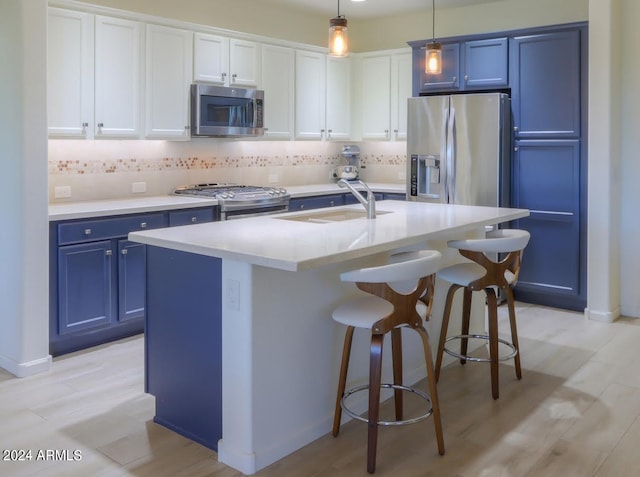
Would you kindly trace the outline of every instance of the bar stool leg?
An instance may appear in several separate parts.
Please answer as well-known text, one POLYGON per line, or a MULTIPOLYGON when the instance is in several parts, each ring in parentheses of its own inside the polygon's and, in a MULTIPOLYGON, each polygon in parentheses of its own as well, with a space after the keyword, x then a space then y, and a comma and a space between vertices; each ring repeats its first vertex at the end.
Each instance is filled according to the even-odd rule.
POLYGON ((443 320, 441 326, 439 342, 435 367, 435 377, 436 383, 439 379, 444 350, 450 316, 452 304, 455 293, 461 286, 453 284, 448 290, 443 313, 443 320))
MULTIPOLYGON (((402 339, 401 330, 398 328, 394 328, 391 332, 392 354, 394 385, 402 385, 403 381, 403 371, 402 348, 402 339)), ((403 395, 401 389, 394 389, 394 402, 395 406, 396 420, 403 420, 403 395)))
POLYGON ((434 423, 438 450, 440 455, 444 455, 445 449, 439 404, 439 400, 437 392, 436 379, 431 351, 430 348, 428 335, 424 327, 420 326, 415 328, 422 340, 425 355, 425 359, 427 370, 427 376, 432 408, 433 412, 432 416, 434 423))
POLYGON ((370 474, 375 472, 377 446, 378 426, 380 395, 381 375, 382 361, 382 348, 384 335, 373 334, 371 339, 370 360, 369 389, 368 439, 367 458, 367 470, 370 474))
POLYGON ((348 326, 345 335, 339 379, 334 417, 333 429, 332 433, 335 438, 339 434, 342 410, 341 401, 345 391, 347 374, 353 336, 355 327, 348 326))
MULTIPOLYGON (((463 293, 462 325, 461 334, 464 336, 469 334, 470 322, 470 316, 472 296, 472 292, 469 288, 465 287, 463 293)), ((460 355, 467 356, 468 346, 468 338, 462 338, 460 343, 461 349, 460 355)), ((459 362, 463 365, 466 364, 467 359, 461 358, 459 362)))
POLYGON ((521 380, 522 375, 520 359, 519 346, 517 332, 516 320, 515 311, 513 291, 510 287, 505 288, 507 294, 507 298, 512 339, 512 343, 515 348, 517 353, 514 357, 514 361, 516 374, 517 379, 521 380))
POLYGON ((487 296, 489 335, 489 344, 491 372, 491 383, 493 399, 499 399, 499 371, 498 338, 497 304, 497 302, 495 291, 492 287, 484 289, 487 296))

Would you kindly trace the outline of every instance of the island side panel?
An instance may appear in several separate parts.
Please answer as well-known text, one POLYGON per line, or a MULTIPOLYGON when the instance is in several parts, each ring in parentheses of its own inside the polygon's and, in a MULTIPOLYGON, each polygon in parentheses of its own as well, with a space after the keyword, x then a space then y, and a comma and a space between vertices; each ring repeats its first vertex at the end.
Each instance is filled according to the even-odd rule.
POLYGON ((218 441, 222 435, 222 421, 221 300, 221 259, 209 257, 152 246, 147 246, 147 314, 145 324, 145 391, 155 396, 156 410, 154 421, 213 450, 217 450, 218 441))
MULTIPOLYGON (((223 438, 219 444, 219 460, 247 474, 252 474, 329 432, 331 428, 341 352, 345 329, 332 320, 331 313, 334 308, 351 297, 362 294, 352 283, 341 283, 339 276, 342 271, 387 263, 389 254, 383 253, 360 259, 300 272, 289 272, 227 260, 223 261, 223 424, 223 438)), ((349 375, 350 386, 367 382, 370 334, 363 332, 355 335, 349 375)), ((404 360, 407 382, 414 382, 424 377, 425 373, 421 348, 417 336, 407 333, 404 360)), ((388 340, 385 344, 385 375, 391 380, 390 345, 388 340)), ((361 411, 366 410, 366 395, 360 402, 353 405, 361 411)))

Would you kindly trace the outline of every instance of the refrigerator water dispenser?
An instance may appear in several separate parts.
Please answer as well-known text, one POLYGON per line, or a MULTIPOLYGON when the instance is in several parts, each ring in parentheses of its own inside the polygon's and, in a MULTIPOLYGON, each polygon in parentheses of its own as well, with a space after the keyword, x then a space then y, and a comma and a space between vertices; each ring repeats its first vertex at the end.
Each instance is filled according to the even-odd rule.
POLYGON ((419 196, 423 198, 440 200, 442 191, 441 185, 440 164, 440 156, 436 155, 422 155, 412 154, 410 160, 410 195, 415 197, 419 196))

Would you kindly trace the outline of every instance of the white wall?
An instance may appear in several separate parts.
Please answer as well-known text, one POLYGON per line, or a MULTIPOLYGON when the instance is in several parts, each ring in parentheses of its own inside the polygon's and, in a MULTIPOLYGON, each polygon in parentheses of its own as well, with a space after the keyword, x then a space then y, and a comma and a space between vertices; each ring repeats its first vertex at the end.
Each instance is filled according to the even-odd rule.
POLYGON ((2 147, 2 173, 0 177, 0 207, 2 219, 0 234, 0 366, 18 376, 25 376, 49 369, 51 361, 48 351, 48 260, 46 106, 46 84, 42 79, 46 77, 46 0, 0 0, 0 59, 2 71, 0 78, 0 143, 2 147))
POLYGON ((621 65, 620 92, 617 96, 620 101, 620 161, 614 165, 619 170, 620 182, 619 202, 614 202, 610 208, 612 212, 616 210, 618 203, 620 207, 620 248, 621 266, 620 271, 621 311, 626 316, 640 317, 640 249, 637 245, 640 241, 640 224, 638 208, 640 204, 640 128, 640 58, 638 54, 640 47, 640 31, 637 24, 640 19, 640 3, 636 0, 621 0, 621 12, 615 31, 620 31, 621 65))

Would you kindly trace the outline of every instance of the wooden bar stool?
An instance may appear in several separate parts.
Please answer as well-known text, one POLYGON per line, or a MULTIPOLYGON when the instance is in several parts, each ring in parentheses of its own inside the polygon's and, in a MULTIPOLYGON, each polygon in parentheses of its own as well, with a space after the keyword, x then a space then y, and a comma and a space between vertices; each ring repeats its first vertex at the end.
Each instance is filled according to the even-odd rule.
POLYGON ((444 444, 433 364, 428 335, 422 321, 430 317, 435 275, 441 260, 441 254, 436 251, 412 252, 410 260, 341 273, 341 281, 355 282, 357 287, 370 294, 350 301, 335 309, 332 314, 334 320, 347 326, 341 364, 334 418, 333 435, 337 436, 339 432, 342 410, 355 419, 368 423, 367 472, 375 473, 378 425, 400 425, 416 423, 433 414, 438 451, 444 455, 444 444), (429 394, 422 391, 402 384, 402 355, 401 328, 405 326, 415 330, 420 335, 423 344, 429 389, 429 394), (369 384, 356 387, 345 392, 347 374, 354 328, 367 329, 371 334, 369 384), (402 392, 413 392, 429 403, 429 409, 421 416, 411 419, 403 420, 402 392), (384 335, 391 332, 393 371, 393 384, 381 384, 382 352, 384 335), (395 421, 379 421, 380 391, 381 387, 394 389, 395 421), (345 402, 352 394, 369 389, 368 419, 363 418, 349 409, 345 402))
POLYGON ((512 286, 516 284, 520 268, 522 252, 531 237, 528 231, 513 229, 501 229, 487 233, 486 239, 453 240, 448 242, 449 247, 458 249, 460 254, 473 261, 457 264, 438 271, 438 277, 452 284, 448 290, 445 305, 435 368, 436 380, 439 378, 444 352, 460 359, 461 365, 468 361, 491 363, 491 383, 493 399, 499 399, 499 362, 513 358, 517 379, 521 379, 521 370, 512 286), (488 311, 488 335, 469 334, 470 313, 472 292, 482 290, 486 292, 488 311), (497 302, 496 289, 504 290, 507 299, 511 332, 511 343, 498 337, 497 302), (464 288, 462 316, 462 330, 460 335, 447 338, 447 333, 452 303, 456 290, 464 288), (468 339, 483 339, 489 342, 489 358, 482 358, 467 356, 468 339), (446 343, 453 340, 460 340, 460 354, 445 347, 446 343), (499 342, 511 350, 508 354, 499 355, 499 342), (500 256, 506 254, 498 262, 490 259, 487 254, 500 256))

